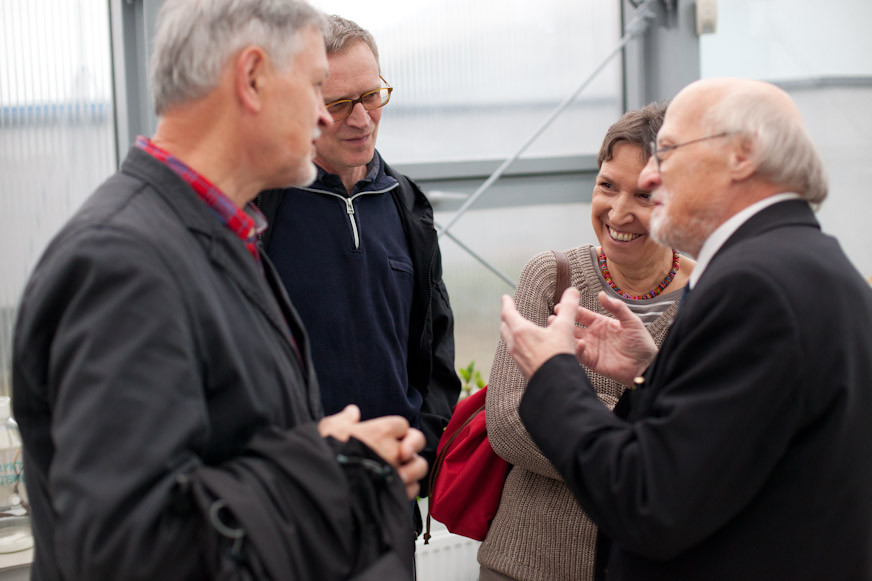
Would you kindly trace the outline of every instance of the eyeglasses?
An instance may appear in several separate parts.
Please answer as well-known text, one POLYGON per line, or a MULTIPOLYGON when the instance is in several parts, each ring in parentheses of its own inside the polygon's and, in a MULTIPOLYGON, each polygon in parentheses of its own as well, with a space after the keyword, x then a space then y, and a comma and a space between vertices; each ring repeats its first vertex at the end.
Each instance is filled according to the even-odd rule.
POLYGON ((724 132, 717 134, 708 136, 674 145, 658 148, 656 140, 651 142, 650 145, 652 153, 652 157, 654 158, 659 172, 660 166, 663 160, 661 156, 663 153, 677 149, 677 148, 703 141, 728 136, 729 132, 724 132))
POLYGON ((391 93, 393 89, 387 81, 380 76, 380 79, 388 86, 363 93, 356 99, 343 99, 332 102, 325 105, 334 122, 342 121, 351 115, 356 104, 361 103, 366 110, 374 110, 382 107, 389 102, 391 93))

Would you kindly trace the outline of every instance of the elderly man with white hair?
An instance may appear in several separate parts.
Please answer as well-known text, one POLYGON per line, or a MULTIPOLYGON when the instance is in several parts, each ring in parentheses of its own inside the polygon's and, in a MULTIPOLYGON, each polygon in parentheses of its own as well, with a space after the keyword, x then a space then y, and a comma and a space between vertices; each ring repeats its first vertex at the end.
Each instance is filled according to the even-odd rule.
POLYGON ((33 580, 58 580, 343 579, 374 569, 385 580, 412 576, 412 539, 408 531, 408 501, 414 498, 427 464, 419 455, 425 437, 397 415, 363 422, 355 405, 324 418, 307 335, 272 265, 255 241, 266 222, 251 202, 262 189, 309 183, 315 177, 313 141, 332 123, 320 92, 329 74, 320 13, 299 0, 166 0, 158 17, 152 64, 152 88, 159 124, 153 138, 139 137, 118 171, 103 184, 61 230, 39 262, 25 291, 15 332, 13 363, 13 407, 21 430, 35 541, 33 580))
POLYGON ((530 379, 519 413, 534 440, 566 480, 581 505, 612 544, 606 571, 607 579, 684 580, 791 579, 872 579, 872 292, 834 239, 822 233, 812 211, 828 194, 824 169, 790 97, 772 84, 738 79, 713 79, 694 82, 679 93, 669 107, 651 159, 639 178, 639 187, 653 191, 652 233, 660 242, 696 256, 697 263, 678 314, 658 353, 642 323, 621 302, 600 296, 601 304, 616 316, 615 320, 579 308, 576 291, 568 290, 548 328, 537 327, 522 318, 505 296, 501 331, 516 362, 530 379), (613 414, 600 403, 578 361, 631 386, 613 414))

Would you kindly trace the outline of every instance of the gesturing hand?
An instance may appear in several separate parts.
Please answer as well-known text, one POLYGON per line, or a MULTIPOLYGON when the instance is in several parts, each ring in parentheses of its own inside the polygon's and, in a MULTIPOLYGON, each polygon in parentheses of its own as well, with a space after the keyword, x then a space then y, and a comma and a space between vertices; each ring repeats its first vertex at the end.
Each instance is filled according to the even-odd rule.
MULTIPOLYGON (((576 320, 583 327, 576 327, 575 333, 577 340, 576 350, 579 361, 599 373, 625 384, 629 384, 646 369, 657 353, 657 347, 641 319, 631 312, 628 306, 620 300, 608 297, 605 292, 600 292, 597 298, 603 308, 613 314, 615 318, 611 318, 578 306, 576 310, 576 320)), ((557 313, 564 308, 562 300, 557 313)))
POLYGON ((575 354, 576 341, 573 333, 575 312, 579 299, 579 292, 570 286, 564 293, 560 303, 561 307, 559 315, 551 319, 547 327, 540 327, 525 319, 517 310, 512 298, 503 295, 500 332, 509 352, 524 375, 529 378, 547 361, 555 355, 562 353, 575 354))

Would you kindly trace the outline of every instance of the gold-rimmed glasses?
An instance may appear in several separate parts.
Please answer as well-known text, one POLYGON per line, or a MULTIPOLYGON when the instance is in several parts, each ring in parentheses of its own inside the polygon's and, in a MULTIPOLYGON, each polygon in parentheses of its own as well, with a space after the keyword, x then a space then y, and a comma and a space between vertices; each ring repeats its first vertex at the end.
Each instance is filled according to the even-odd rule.
POLYGON ((373 110, 384 106, 389 102, 391 93, 393 89, 390 85, 381 75, 380 78, 386 86, 361 94, 357 99, 342 99, 325 104, 326 108, 335 123, 343 120, 350 116, 356 104, 361 103, 366 110, 373 110))

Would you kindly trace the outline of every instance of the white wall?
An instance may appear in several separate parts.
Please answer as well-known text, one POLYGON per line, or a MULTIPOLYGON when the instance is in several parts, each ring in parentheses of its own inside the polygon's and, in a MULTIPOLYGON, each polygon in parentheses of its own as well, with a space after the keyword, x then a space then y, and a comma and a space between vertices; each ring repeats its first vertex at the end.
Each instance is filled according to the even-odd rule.
POLYGON ((869 25, 872 20, 872 3, 868 0, 829 0, 825 2, 814 0, 718 0, 718 33, 701 37, 701 72, 703 78, 718 76, 737 76, 771 80, 804 79, 825 76, 872 76, 872 37, 869 33, 869 25))
POLYGON ((872 37, 869 33, 869 24, 872 20, 872 3, 868 0, 831 0, 824 2, 809 0, 719 0, 718 33, 701 37, 701 70, 703 78, 733 76, 783 82, 799 106, 809 131, 827 166, 830 178, 830 195, 818 215, 824 230, 838 238, 848 255, 864 277, 872 277, 872 231, 869 227, 869 218, 872 214, 872 198, 867 191, 872 179, 872 133, 872 37), (864 77, 853 86, 831 81, 841 77, 864 77), (801 79, 813 81, 800 87, 794 81, 801 79), (814 80, 822 80, 816 87, 814 80))

